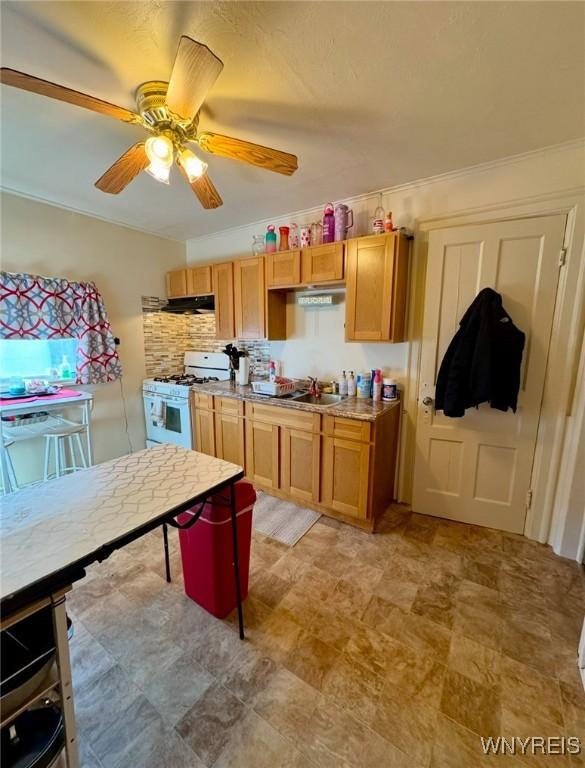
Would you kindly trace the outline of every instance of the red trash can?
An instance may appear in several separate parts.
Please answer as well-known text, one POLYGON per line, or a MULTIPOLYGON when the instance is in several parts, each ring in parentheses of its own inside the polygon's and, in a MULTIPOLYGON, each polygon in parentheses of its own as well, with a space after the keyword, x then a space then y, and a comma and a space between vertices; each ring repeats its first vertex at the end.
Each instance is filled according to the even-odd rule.
MULTIPOLYGON (((200 518, 192 527, 179 531, 179 535, 185 592, 189 597, 218 618, 225 618, 237 605, 235 585, 230 498, 230 493, 228 489, 215 495, 206 503, 200 518)), ((257 494, 250 482, 240 481, 234 485, 236 503, 240 588, 242 601, 246 598, 248 591, 252 513, 257 494)), ((180 515, 176 518, 180 524, 186 524, 198 506, 180 515)))

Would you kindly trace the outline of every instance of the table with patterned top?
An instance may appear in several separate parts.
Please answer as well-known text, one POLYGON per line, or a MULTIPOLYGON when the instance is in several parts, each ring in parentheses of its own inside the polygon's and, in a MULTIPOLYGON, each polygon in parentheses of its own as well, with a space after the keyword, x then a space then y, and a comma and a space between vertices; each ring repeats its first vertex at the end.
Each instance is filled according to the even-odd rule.
POLYGON ((1 561, 0 602, 3 626, 18 620, 45 604, 53 605, 61 690, 71 692, 63 701, 67 757, 70 768, 78 766, 68 649, 64 595, 72 583, 84 576, 84 569, 93 562, 105 559, 113 552, 157 527, 172 522, 177 515, 225 489, 230 491, 233 555, 240 637, 244 639, 244 631, 240 589, 234 484, 245 475, 241 467, 207 455, 172 445, 161 445, 94 466, 76 473, 29 487, 3 497, 0 502, 0 551, 1 561))

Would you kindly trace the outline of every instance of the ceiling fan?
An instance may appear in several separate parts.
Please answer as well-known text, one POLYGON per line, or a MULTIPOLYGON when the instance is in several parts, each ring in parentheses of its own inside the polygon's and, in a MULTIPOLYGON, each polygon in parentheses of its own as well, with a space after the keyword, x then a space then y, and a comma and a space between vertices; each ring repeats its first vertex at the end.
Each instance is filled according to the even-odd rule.
POLYGON ((9 68, 0 68, 1 83, 76 105, 126 122, 143 126, 151 135, 145 140, 132 145, 94 184, 105 193, 118 194, 144 169, 159 181, 168 184, 170 172, 174 160, 204 208, 209 209, 220 207, 223 202, 207 173, 207 165, 186 145, 195 143, 205 152, 238 160, 285 175, 292 175, 298 167, 295 155, 242 140, 206 131, 198 132, 199 115, 204 99, 223 69, 223 63, 207 46, 183 35, 180 40, 169 82, 149 81, 139 86, 136 92, 137 113, 77 91, 9 68))

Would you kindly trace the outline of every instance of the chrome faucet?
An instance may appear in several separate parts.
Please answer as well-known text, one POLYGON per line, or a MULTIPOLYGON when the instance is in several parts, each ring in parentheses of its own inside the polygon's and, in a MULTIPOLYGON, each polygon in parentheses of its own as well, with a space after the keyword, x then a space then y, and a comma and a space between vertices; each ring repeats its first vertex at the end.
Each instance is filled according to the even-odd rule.
POLYGON ((308 379, 310 383, 309 390, 309 394, 318 399, 321 397, 321 393, 319 383, 317 378, 308 376, 308 379))

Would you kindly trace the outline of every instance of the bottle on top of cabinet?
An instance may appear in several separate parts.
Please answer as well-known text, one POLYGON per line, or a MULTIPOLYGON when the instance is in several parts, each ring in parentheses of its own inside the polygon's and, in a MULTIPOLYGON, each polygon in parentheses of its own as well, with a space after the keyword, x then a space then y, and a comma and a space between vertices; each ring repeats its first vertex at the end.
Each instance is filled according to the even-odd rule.
POLYGON ((390 233, 395 230, 392 217, 392 211, 388 211, 384 223, 384 230, 386 233, 390 233))
POLYGON ((335 242, 335 221, 334 208, 332 203, 328 203, 325 207, 323 217, 323 244, 335 242))
POLYGON ((372 233, 378 235, 384 233, 384 222, 385 216, 384 209, 382 203, 383 202, 382 193, 378 194, 378 203, 374 213, 374 216, 372 222, 372 233))
POLYGON ((254 235, 252 239, 252 252, 255 257, 265 252, 265 244, 264 235, 254 235))
POLYGON ((348 394, 348 382, 345 370, 343 370, 341 375, 338 380, 339 386, 339 394, 347 396, 348 394))
POLYGON ((281 226, 279 229, 280 236, 279 247, 279 251, 284 251, 289 250, 289 226, 281 226))
POLYGON ((321 245, 323 242, 323 226, 321 222, 315 222, 311 224, 311 245, 321 245))
POLYGON ((353 225, 353 210, 346 205, 340 203, 335 206, 335 232, 334 234, 336 242, 345 240, 348 236, 348 231, 353 225))
POLYGON ((357 390, 357 383, 353 371, 350 371, 349 376, 347 380, 347 385, 348 389, 347 393, 349 397, 355 397, 357 390))
POLYGON ((265 249, 267 253, 276 252, 277 248, 277 237, 274 224, 267 227, 267 232, 265 238, 265 249))
POLYGON ((299 248, 299 229, 297 224, 293 222, 290 226, 289 237, 289 245, 290 249, 294 250, 299 248))

